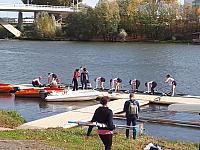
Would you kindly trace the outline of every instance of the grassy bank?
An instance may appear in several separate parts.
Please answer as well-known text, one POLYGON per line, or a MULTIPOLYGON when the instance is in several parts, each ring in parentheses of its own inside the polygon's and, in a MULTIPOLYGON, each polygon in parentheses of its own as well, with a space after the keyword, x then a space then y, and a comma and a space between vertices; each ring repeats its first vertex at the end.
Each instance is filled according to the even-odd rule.
POLYGON ((17 127, 25 122, 25 121, 21 115, 15 111, 10 111, 0 110, 0 127, 9 128, 13 128, 17 127))
MULTIPOLYGON (((4 131, 0 131, 0 140, 33 140, 55 147, 66 148, 70 150, 104 150, 103 145, 101 141, 95 131, 93 131, 91 136, 87 140, 85 137, 86 133, 86 129, 77 128, 67 129, 59 128, 54 129, 32 130, 18 130, 4 131)), ((157 139, 144 135, 140 136, 135 140, 130 139, 126 140, 124 132, 115 132, 113 139, 113 150, 140 150, 144 148, 148 143, 153 143, 163 147, 166 150, 198 150, 198 144, 186 143, 185 142, 169 141, 161 139, 157 139)), ((4 111, 0 110, 0 127, 14 128, 24 123, 24 119, 15 111, 4 111)))
MULTIPOLYGON (((5 139, 26 140, 34 140, 53 146, 57 147, 66 148, 70 150, 89 150, 87 149, 94 150, 103 150, 103 145, 101 141, 95 131, 93 131, 93 134, 88 138, 90 139, 85 139, 86 131, 86 130, 78 128, 66 129, 59 128, 57 129, 35 130, 25 130, 5 131, 1 131, 0 134, 0 139, 5 139)), ((144 148, 150 142, 158 145, 163 147, 166 150, 198 150, 198 145, 196 144, 182 142, 170 141, 159 139, 155 139, 151 137, 147 136, 140 136, 135 140, 130 139, 128 140, 126 139, 124 134, 120 133, 115 133, 113 139, 113 150, 140 150, 144 148)))

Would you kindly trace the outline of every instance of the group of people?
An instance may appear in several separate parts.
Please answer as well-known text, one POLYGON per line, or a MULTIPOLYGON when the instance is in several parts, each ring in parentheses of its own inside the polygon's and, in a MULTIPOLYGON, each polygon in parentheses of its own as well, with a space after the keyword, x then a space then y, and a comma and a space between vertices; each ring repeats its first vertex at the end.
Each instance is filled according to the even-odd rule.
POLYGON ((56 74, 54 73, 48 73, 48 84, 46 85, 47 84, 42 84, 41 81, 43 78, 44 77, 40 76, 36 78, 33 80, 32 81, 32 85, 35 87, 43 87, 47 86, 53 88, 58 88, 60 84, 60 80, 56 74))
MULTIPOLYGON (((110 101, 109 97, 105 96, 99 101, 102 105, 101 107, 97 108, 91 120, 91 122, 96 122, 101 123, 106 125, 106 127, 98 127, 98 132, 99 136, 103 143, 105 147, 105 150, 111 150, 112 145, 113 131, 116 127, 113 123, 113 114, 112 110, 108 108, 108 102, 110 101)), ((132 128, 133 130, 131 138, 136 139, 136 129, 135 127, 139 118, 138 113, 139 115, 140 110, 140 106, 138 101, 134 99, 134 92, 138 91, 138 89, 140 85, 140 81, 135 79, 136 80, 130 80, 129 83, 131 86, 133 91, 130 93, 129 98, 124 104, 123 112, 125 112, 127 129, 126 127, 126 139, 130 138, 129 134, 130 126, 132 123, 132 128)), ((171 96, 174 96, 176 86, 176 82, 170 75, 166 75, 166 78, 165 83, 170 83, 171 85, 171 89, 172 91, 171 96)), ((146 86, 148 90, 148 92, 154 94, 154 89, 157 85, 158 84, 154 81, 150 81, 145 83, 146 86)), ((114 86, 120 86, 117 84, 121 84, 122 80, 117 80, 117 78, 114 79, 116 80, 110 80, 114 86)), ((88 139, 92 130, 93 126, 89 126, 87 133, 87 137, 88 139)), ((101 82, 101 78, 95 78, 97 79, 95 80, 101 82)), ((97 81, 96 83, 96 89, 98 85, 99 85, 97 81)), ((102 82, 106 82, 104 78, 102 82)), ((100 86, 102 86, 101 83, 100 86)))
MULTIPOLYGON (((113 78, 115 79, 110 79, 110 89, 116 92, 119 91, 122 85, 120 84, 122 84, 122 80, 119 78, 113 78)), ((168 74, 167 76, 166 74, 166 78, 165 83, 169 83, 171 86, 171 96, 174 96, 175 92, 176 86, 177 85, 175 80, 168 74)), ((155 81, 149 81, 145 83, 145 85, 147 88, 147 93, 151 94, 155 94, 155 91, 154 91, 157 86, 157 82, 155 81)), ((134 79, 129 81, 129 84, 131 87, 132 92, 138 92, 139 87, 140 85, 140 81, 138 79, 134 79)), ((95 78, 96 88, 97 90, 97 88, 102 89, 104 89, 105 78, 101 77, 97 77, 99 78, 95 78)))
MULTIPOLYGON (((72 82, 73 84, 73 91, 75 91, 79 89, 79 83, 78 85, 79 78, 80 76, 80 80, 81 84, 83 90, 84 89, 92 88, 89 78, 89 73, 87 69, 82 67, 78 68, 80 69, 75 69, 73 76, 72 82)), ((59 87, 60 81, 58 77, 55 73, 48 73, 48 86, 54 88, 59 87)), ((122 86, 122 79, 118 78, 112 78, 114 79, 110 79, 110 90, 115 91, 115 92, 119 91, 122 86)), ((174 96, 177 83, 176 82, 169 74, 165 76, 167 77, 166 78, 165 83, 169 83, 171 86, 171 90, 170 95, 173 96, 174 96)), ((95 86, 96 89, 100 89, 104 90, 105 88, 105 83, 106 79, 103 77, 98 77, 94 79, 96 85, 95 86)), ((145 85, 147 88, 147 93, 151 94, 155 94, 155 92, 154 90, 157 86, 157 82, 155 81, 149 81, 145 83, 145 85)), ((134 92, 138 92, 139 87, 141 82, 137 79, 134 79, 129 81, 129 85, 131 86, 131 90, 134 92)), ((47 85, 41 83, 40 81, 43 79, 42 76, 40 76, 38 77, 32 81, 32 85, 35 87, 42 87, 47 85)))
POLYGON ((73 91, 79 90, 78 89, 78 79, 80 76, 81 86, 82 84, 82 89, 87 89, 91 87, 91 85, 89 79, 89 73, 87 69, 85 68, 80 67, 80 69, 75 69, 72 82, 73 84, 73 91))
MULTIPOLYGON (((105 150, 111 150, 112 145, 113 131, 116 127, 113 123, 113 114, 112 110, 108 108, 108 102, 110 101, 109 97, 105 96, 101 99, 100 103, 103 105, 101 107, 97 108, 92 118, 91 122, 96 122, 101 123, 106 125, 106 127, 98 127, 98 132, 99 136, 103 143, 105 147, 105 150)), ((127 126, 126 131, 126 137, 127 139, 130 138, 129 133, 130 128, 128 128, 132 123, 132 127, 133 126, 136 126, 138 118, 138 114, 140 111, 140 107, 138 101, 137 102, 134 98, 134 94, 132 93, 130 93, 129 98, 130 99, 126 101, 124 105, 123 111, 126 113, 126 122, 127 126)), ((87 137, 88 139, 92 130, 93 126, 89 126, 87 133, 87 137)), ((136 131, 135 127, 133 127, 133 132, 131 137, 134 139, 136 139, 136 131)))

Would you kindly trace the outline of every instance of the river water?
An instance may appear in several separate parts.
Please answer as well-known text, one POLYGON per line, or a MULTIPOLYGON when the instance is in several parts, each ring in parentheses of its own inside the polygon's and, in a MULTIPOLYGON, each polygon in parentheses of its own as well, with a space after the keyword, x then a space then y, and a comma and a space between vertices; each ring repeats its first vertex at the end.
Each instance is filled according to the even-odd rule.
MULTIPOLYGON (((99 76, 106 77, 106 87, 109 88, 109 80, 112 78, 118 77, 122 79, 122 84, 124 89, 128 89, 128 80, 138 78, 141 82, 140 90, 145 90, 144 82, 154 80, 158 83, 157 89, 161 92, 169 91, 169 86, 164 83, 166 74, 170 74, 177 80, 177 93, 186 93, 192 95, 200 95, 199 91, 200 79, 199 81, 200 71, 199 59, 200 57, 200 48, 198 45, 178 44, 163 44, 141 43, 120 43, 98 42, 82 42, 60 41, 29 41, 7 40, 0 40, 0 75, 1 73, 0 83, 10 83, 14 84, 31 83, 32 79, 40 75, 44 77, 43 83, 47 83, 47 72, 55 72, 60 78, 62 83, 71 83, 74 69, 84 66, 89 70, 90 80, 94 86, 94 78, 99 76)), ((29 99, 15 98, 14 95, 0 94, 0 109, 9 109, 16 110, 19 112, 25 117, 26 121, 30 121, 86 106, 96 104, 96 101, 77 103, 46 103, 38 99, 29 99)), ((198 142, 198 130, 185 129, 180 128, 176 129, 168 126, 168 131, 177 131, 175 136, 166 136, 166 138, 198 142), (188 135, 183 134, 184 132, 188 135)), ((178 113, 171 118, 173 119, 186 120, 191 117, 193 120, 199 120, 198 114, 182 113, 178 113)), ((160 134, 152 132, 159 127, 158 126, 152 125, 148 125, 147 134, 155 136, 162 136, 166 134, 162 131, 160 134)), ((172 116, 168 113, 166 116, 167 119, 172 116)), ((158 125, 162 129, 166 127, 158 125)), ((143 113, 145 117, 148 113, 143 113)), ((149 108, 144 109, 149 111, 149 108)), ((163 113, 157 113, 160 115, 163 113)))

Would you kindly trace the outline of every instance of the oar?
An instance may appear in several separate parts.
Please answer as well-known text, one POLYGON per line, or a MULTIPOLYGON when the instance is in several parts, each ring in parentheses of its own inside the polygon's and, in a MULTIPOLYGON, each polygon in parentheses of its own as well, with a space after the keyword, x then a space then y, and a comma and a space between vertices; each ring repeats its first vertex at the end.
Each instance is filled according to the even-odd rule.
MULTIPOLYGON (((107 127, 107 125, 102 123, 94 122, 89 122, 85 121, 87 122, 81 121, 68 121, 68 123, 73 123, 77 124, 81 126, 87 126, 102 127, 107 127)), ((139 131, 143 131, 144 129, 143 123, 139 123, 135 126, 120 125, 116 124, 115 125, 116 128, 128 129, 132 128, 136 128, 136 131, 138 128, 139 131)))

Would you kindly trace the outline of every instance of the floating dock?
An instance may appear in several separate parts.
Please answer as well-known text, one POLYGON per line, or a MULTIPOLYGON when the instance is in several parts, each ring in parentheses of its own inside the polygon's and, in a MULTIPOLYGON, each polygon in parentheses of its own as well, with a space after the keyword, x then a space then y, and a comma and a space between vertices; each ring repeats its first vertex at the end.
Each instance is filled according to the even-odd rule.
MULTIPOLYGON (((54 128, 59 127, 68 128, 76 126, 76 124, 68 124, 68 121, 72 120, 81 121, 87 121, 91 120, 94 113, 96 109, 100 106, 102 105, 98 104, 96 105, 90 106, 83 108, 59 114, 41 119, 29 122, 24 124, 19 127, 19 129, 35 129, 50 128, 54 128)), ((176 96, 178 97, 162 96, 152 95, 138 93, 134 95, 136 96, 135 97, 139 102, 140 106, 146 105, 150 103, 169 104, 200 104, 200 98, 198 97, 192 97, 176 96)), ((108 107, 112 110, 114 114, 122 112, 125 101, 129 99, 129 94, 127 93, 113 93, 113 94, 117 100, 112 101, 108 103, 108 107)), ((105 96, 112 96, 107 92, 103 92, 101 93, 105 96)))
MULTIPOLYGON (((83 108, 59 114, 41 119, 29 122, 24 124, 19 127, 19 129, 35 129, 50 128, 54 128, 59 127, 68 128, 76 126, 78 124, 68 124, 68 121, 72 120, 83 121, 90 121, 95 111, 101 104, 97 104, 97 105, 90 106, 83 108)), ((119 100, 112 101, 108 103, 108 107, 115 113, 121 112, 123 109, 124 104, 127 99, 117 99, 119 100)), ((140 107, 149 103, 148 101, 139 100, 139 101, 140 107)))

